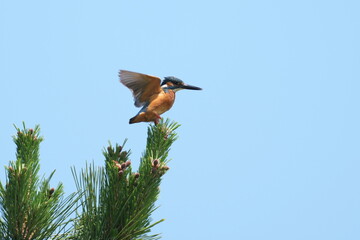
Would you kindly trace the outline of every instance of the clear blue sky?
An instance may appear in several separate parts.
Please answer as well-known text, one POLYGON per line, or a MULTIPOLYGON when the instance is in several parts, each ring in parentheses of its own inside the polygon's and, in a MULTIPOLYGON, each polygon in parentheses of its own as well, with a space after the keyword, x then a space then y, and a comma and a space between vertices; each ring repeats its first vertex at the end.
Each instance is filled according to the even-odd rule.
MULTIPOLYGON (((183 124, 178 131, 180 137, 171 150, 171 170, 165 176, 159 201, 160 206, 153 219, 166 218, 155 230, 163 233, 163 239, 180 240, 217 239, 276 240, 360 239, 360 116, 359 112, 360 70, 360 1, 308 1, 249 1, 189 1, 4 1, 0 2, 0 141, 2 166, 15 158, 15 147, 10 136, 15 134, 14 123, 20 126, 24 120, 29 128, 39 123, 45 140, 41 146, 41 172, 47 174, 56 169, 53 185, 62 180, 68 193, 75 189, 69 166, 84 167, 86 160, 103 166, 102 149, 108 141, 121 143, 128 137, 127 148, 131 148, 133 162, 136 167, 145 145, 147 123, 128 125, 128 119, 137 113, 130 91, 118 82, 117 71, 123 69, 164 77, 174 75, 188 83, 204 88, 201 92, 179 91, 174 108, 162 115, 183 124)), ((4 179, 4 171, 0 171, 0 179, 4 179)))

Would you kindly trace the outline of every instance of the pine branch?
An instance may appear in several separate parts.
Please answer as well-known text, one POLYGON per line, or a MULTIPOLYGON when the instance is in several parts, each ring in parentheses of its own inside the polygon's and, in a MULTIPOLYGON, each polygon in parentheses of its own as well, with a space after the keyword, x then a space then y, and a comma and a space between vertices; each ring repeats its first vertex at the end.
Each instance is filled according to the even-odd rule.
POLYGON ((123 150, 125 142, 122 146, 116 144, 114 148, 111 143, 103 153, 105 158, 105 167, 97 168, 92 164, 81 171, 79 178, 74 168, 72 169, 78 191, 84 191, 85 193, 81 202, 82 212, 78 214, 78 219, 75 225, 74 239, 114 239, 124 240, 147 239, 152 240, 161 238, 158 234, 152 235, 147 235, 155 225, 163 221, 163 219, 151 224, 151 213, 156 210, 155 203, 159 194, 159 188, 162 177, 168 169, 167 164, 169 160, 167 157, 172 143, 177 139, 175 131, 179 126, 177 123, 167 121, 162 121, 157 125, 150 125, 148 128, 148 133, 146 149, 141 160, 138 172, 133 172, 129 158, 130 152, 123 150))
POLYGON ((16 145, 16 161, 12 161, 6 169, 7 173, 7 177, 5 187, 0 183, 0 206, 1 222, 0 220, 1 239, 15 239, 20 240, 43 239, 60 239, 67 233, 66 226, 68 217, 72 214, 74 205, 79 195, 73 194, 64 199, 63 185, 59 184, 56 189, 50 187, 50 181, 54 172, 46 179, 39 179, 38 174, 40 168, 39 159, 39 147, 43 138, 39 136, 40 129, 38 125, 33 129, 26 129, 25 123, 22 130, 16 127, 17 131, 17 135, 13 138, 16 145))

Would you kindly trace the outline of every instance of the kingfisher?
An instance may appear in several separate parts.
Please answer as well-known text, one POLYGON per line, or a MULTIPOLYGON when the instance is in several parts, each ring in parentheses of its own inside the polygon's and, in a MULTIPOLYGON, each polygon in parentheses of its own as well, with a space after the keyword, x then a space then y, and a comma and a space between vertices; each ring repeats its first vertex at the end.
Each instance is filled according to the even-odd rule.
POLYGON ((130 89, 133 95, 136 107, 142 107, 138 114, 129 120, 129 124, 141 122, 154 122, 156 126, 161 118, 160 115, 169 110, 173 106, 175 99, 175 93, 180 90, 184 89, 195 90, 202 90, 201 88, 186 84, 181 80, 172 76, 166 77, 162 80, 158 77, 125 70, 120 70, 119 72, 120 82, 130 89))

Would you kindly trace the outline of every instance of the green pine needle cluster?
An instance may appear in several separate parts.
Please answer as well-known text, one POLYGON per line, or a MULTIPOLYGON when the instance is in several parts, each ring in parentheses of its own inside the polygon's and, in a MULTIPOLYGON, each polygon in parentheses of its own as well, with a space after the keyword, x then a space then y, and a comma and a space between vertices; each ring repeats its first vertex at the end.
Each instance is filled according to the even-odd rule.
POLYGON ((113 146, 110 144, 103 152, 105 159, 105 167, 101 168, 96 168, 93 164, 88 166, 77 175, 74 168, 73 173, 78 191, 84 193, 81 203, 82 210, 78 215, 78 220, 75 227, 75 239, 115 239, 124 240, 147 239, 159 239, 159 234, 147 235, 153 226, 163 221, 163 219, 152 223, 150 217, 152 213, 156 208, 155 203, 158 197, 161 179, 168 169, 168 153, 172 144, 177 138, 175 130, 180 126, 167 120, 161 122, 157 125, 149 125, 146 150, 142 157, 138 171, 133 172, 129 158, 130 152, 124 150, 124 144, 113 146))
POLYGON ((16 239, 20 240, 41 239, 62 239, 68 232, 67 226, 69 222, 69 217, 73 212, 78 196, 74 193, 64 199, 63 185, 59 184, 56 188, 50 188, 50 180, 54 173, 53 171, 47 179, 39 179, 38 174, 40 168, 39 159, 39 147, 43 138, 39 136, 39 125, 32 129, 26 129, 25 124, 23 130, 16 127, 17 131, 17 135, 13 138, 16 145, 16 161, 10 162, 9 166, 6 166, 7 176, 6 185, 0 184, 0 211, 2 215, 0 219, 0 235, 1 239, 16 239))
POLYGON ((150 215, 157 209, 155 204, 159 194, 159 188, 162 177, 169 169, 168 164, 168 154, 171 146, 177 138, 175 131, 179 126, 177 123, 167 120, 148 127, 146 149, 141 159, 139 169, 134 172, 129 157, 131 152, 124 150, 125 141, 122 145, 109 145, 103 152, 106 164, 102 167, 97 167, 93 164, 88 164, 78 173, 72 168, 75 183, 78 191, 65 197, 62 183, 58 184, 55 188, 50 186, 50 182, 55 171, 52 172, 48 178, 39 178, 39 171, 40 167, 39 150, 40 144, 43 139, 39 134, 40 130, 38 125, 33 129, 27 129, 23 123, 23 130, 16 127, 17 135, 13 137, 16 145, 16 160, 11 162, 5 167, 7 175, 5 184, 0 183, 0 240, 13 240, 73 239, 80 240, 152 240, 161 238, 159 234, 150 234, 152 227, 163 221, 163 219, 153 222, 150 215))

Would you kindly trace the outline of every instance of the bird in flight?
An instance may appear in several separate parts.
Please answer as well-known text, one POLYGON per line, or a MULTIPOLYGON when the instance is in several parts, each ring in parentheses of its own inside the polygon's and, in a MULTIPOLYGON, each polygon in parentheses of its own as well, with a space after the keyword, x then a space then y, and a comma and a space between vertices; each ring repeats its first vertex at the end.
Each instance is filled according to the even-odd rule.
POLYGON ((180 90, 184 89, 195 90, 203 90, 200 88, 186 84, 181 80, 172 76, 163 78, 163 81, 157 77, 139 73, 123 70, 119 71, 120 82, 130 89, 133 95, 136 107, 142 107, 138 114, 129 120, 129 124, 141 122, 153 122, 157 124, 161 118, 160 115, 169 110, 173 106, 175 99, 175 93, 180 90))

